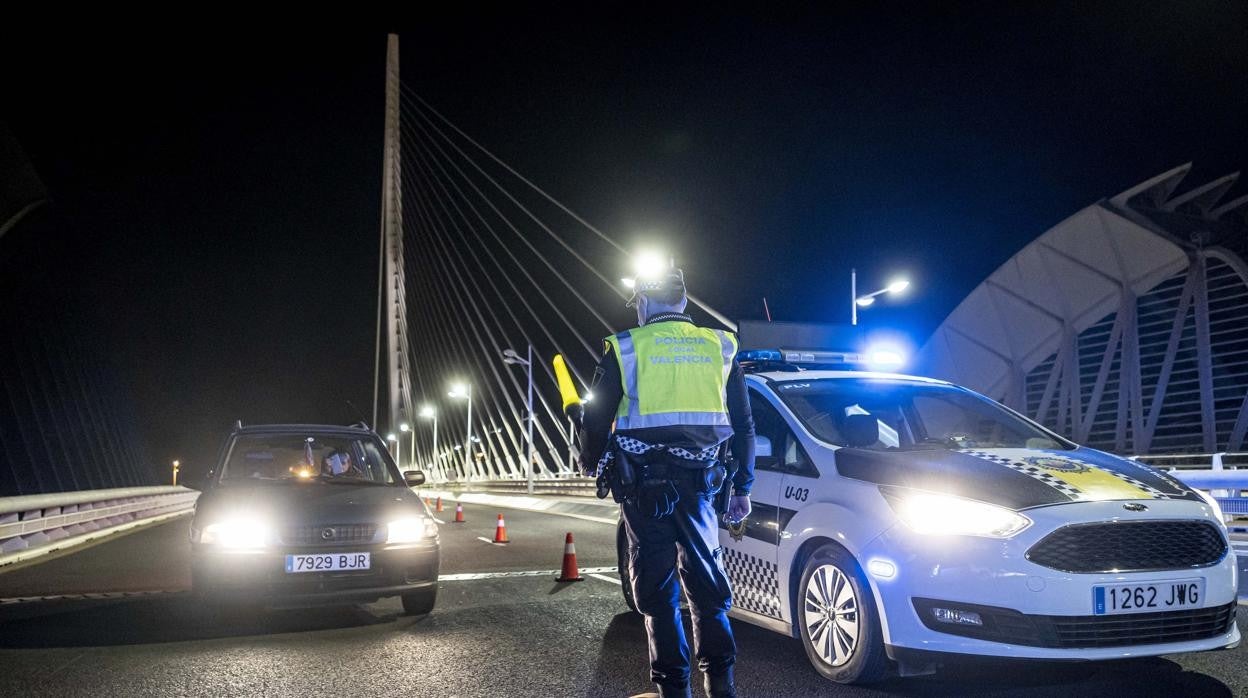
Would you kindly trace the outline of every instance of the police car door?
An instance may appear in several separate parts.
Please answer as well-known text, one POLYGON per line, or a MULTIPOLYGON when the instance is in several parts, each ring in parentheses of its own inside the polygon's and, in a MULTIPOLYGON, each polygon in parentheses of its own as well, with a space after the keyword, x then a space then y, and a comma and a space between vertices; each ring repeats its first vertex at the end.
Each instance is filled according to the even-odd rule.
POLYGON ((724 551, 724 564, 733 588, 733 604, 737 609, 771 618, 780 618, 780 605, 777 555, 780 538, 779 516, 780 494, 784 476, 782 453, 777 452, 792 435, 782 417, 761 391, 750 385, 749 396, 756 432, 756 453, 755 482, 751 491, 752 510, 741 537, 737 538, 721 526, 720 538, 724 551))

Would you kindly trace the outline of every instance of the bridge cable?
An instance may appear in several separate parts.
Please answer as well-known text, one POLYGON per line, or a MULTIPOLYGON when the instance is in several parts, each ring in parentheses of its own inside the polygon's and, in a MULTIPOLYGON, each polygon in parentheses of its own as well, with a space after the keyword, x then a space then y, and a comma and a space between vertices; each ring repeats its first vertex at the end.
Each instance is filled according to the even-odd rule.
MULTIPOLYGON (((427 161, 419 150, 417 154, 430 172, 430 177, 443 192, 467 227, 481 243, 481 247, 519 300, 557 350, 570 360, 571 356, 558 342, 542 320, 541 316, 533 310, 524 293, 518 287, 506 268, 493 253, 492 247, 463 211, 443 183, 443 179, 449 181, 459 195, 500 245, 501 241, 489 223, 432 153, 422 146, 422 150, 429 156, 427 161), (441 177, 435 176, 427 165, 431 160, 441 172, 441 177)), ((524 325, 515 315, 509 303, 502 303, 504 308, 529 344, 537 346, 524 329, 524 325)), ((570 322, 564 318, 564 323, 595 361, 598 356, 570 322)), ((513 263, 536 288, 541 288, 519 261, 504 247, 513 263)), ((503 295, 494 284, 492 273, 484 276, 501 299, 503 295)), ((480 268, 484 268, 470 243, 467 248, 480 268)), ((543 362, 543 369, 554 383, 553 370, 543 362)), ((575 376, 584 383, 582 376, 577 372, 574 365, 570 365, 575 376)))
MULTIPOLYGON (((468 290, 463 282, 465 279, 473 285, 476 297, 486 298, 476 280, 475 275, 468 272, 467 265, 458 249, 451 244, 447 231, 448 224, 437 211, 432 211, 436 223, 429 219, 429 211, 425 211, 427 227, 437 235, 436 240, 442 247, 455 255, 454 259, 448 253, 444 256, 456 273, 457 289, 451 288, 456 291, 457 301, 467 317, 466 306, 462 298, 467 297, 472 306, 480 327, 485 330, 495 350, 495 354, 501 356, 504 342, 500 343, 494 333, 486 323, 479 307, 474 298, 474 294, 468 290)), ((520 401, 524 400, 525 388, 521 386, 514 373, 509 371, 508 375, 520 401)), ((506 332, 490 304, 484 303, 488 312, 499 332, 505 336, 506 332)), ((558 421, 540 391, 537 395, 552 421, 558 421)), ((539 420, 534 426, 541 432, 549 447, 553 448, 543 430, 539 420)), ((513 413, 519 412, 508 394, 507 402, 513 413)), ((438 198, 434 197, 447 215, 450 215, 445 203, 438 198)), ((497 379, 497 367, 492 361, 489 365, 497 379)), ((497 287, 493 285, 488 274, 484 276, 498 294, 497 287)), ((486 351, 478 333, 477 339, 482 351, 486 351)), ((469 323, 475 334, 478 325, 469 323)))
MULTIPOLYGON (((447 179, 457 191, 481 221, 499 246, 506 254, 515 266, 555 313, 572 332, 584 348, 586 352, 596 360, 600 354, 576 331, 576 327, 559 308, 545 291, 540 283, 536 281, 526 267, 514 254, 480 212, 471 202, 465 193, 442 165, 440 161, 436 161, 439 169, 443 172, 447 179)), ((516 235, 524 239, 522 233, 499 210, 453 161, 448 160, 460 177, 465 179, 475 192, 516 235)), ((597 315, 588 303, 548 261, 532 248, 530 243, 530 248, 546 265, 574 294, 584 305, 597 315)), ((540 318, 532 309, 526 299, 526 294, 520 293, 517 289, 518 298, 540 323, 540 318)), ((609 333, 614 331, 599 315, 600 320, 609 333)), ((442 149, 438 148, 444 160, 450 158, 442 149)), ((506 269, 495 260, 496 265, 506 275, 506 269)), ((554 341, 549 332, 543 324, 543 331, 554 341)), ((489 245, 485 243, 484 248, 487 252, 491 249, 489 245)), ((488 252, 493 260, 493 253, 488 252)))

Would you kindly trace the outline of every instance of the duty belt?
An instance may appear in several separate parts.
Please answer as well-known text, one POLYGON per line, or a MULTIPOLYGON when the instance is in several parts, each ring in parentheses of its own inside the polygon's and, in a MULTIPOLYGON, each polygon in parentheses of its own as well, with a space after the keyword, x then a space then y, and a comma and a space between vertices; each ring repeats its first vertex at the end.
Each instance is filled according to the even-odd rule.
MULTIPOLYGON (((615 445, 621 450, 634 455, 641 455, 657 451, 664 451, 673 456, 684 460, 709 463, 717 459, 720 443, 695 452, 682 447, 669 446, 662 444, 649 444, 628 436, 614 434, 615 445)), ((604 452, 597 465, 597 473, 601 474, 606 466, 614 460, 614 449, 609 447, 604 452)))

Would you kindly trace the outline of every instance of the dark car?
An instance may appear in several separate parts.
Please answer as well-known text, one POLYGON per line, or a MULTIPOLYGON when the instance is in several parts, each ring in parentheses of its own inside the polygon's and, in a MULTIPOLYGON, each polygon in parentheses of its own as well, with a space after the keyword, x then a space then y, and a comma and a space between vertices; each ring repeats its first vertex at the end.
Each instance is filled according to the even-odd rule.
POLYGON ((422 500, 409 488, 424 483, 422 471, 399 472, 379 435, 364 426, 267 425, 236 428, 229 436, 197 504, 191 530, 193 592, 207 603, 258 602, 270 607, 284 607, 367 602, 398 595, 407 614, 425 614, 432 610, 436 599, 439 558, 438 529, 422 500))

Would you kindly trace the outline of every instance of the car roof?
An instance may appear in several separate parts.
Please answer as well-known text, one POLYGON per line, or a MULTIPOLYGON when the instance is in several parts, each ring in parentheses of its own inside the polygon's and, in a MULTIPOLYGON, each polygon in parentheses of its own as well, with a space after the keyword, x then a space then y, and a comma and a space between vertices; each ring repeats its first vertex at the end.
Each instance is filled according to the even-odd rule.
POLYGON ((768 371, 748 374, 762 378, 766 381, 774 381, 778 382, 801 380, 847 379, 884 379, 908 381, 938 385, 954 385, 946 381, 920 376, 882 372, 843 370, 801 370, 799 371, 768 371))
POLYGON ((371 435, 375 433, 371 429, 361 426, 326 425, 320 424, 260 424, 244 426, 233 430, 233 434, 250 434, 299 433, 310 432, 335 433, 355 435, 371 435))

